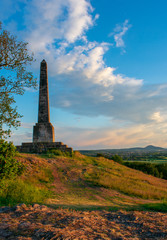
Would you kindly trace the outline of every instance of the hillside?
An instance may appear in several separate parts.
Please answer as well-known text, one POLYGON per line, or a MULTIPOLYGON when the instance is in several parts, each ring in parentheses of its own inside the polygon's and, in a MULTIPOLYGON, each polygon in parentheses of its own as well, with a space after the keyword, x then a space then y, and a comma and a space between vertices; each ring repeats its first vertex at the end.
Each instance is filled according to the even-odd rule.
MULTIPOLYGON (((9 201, 10 204, 16 204, 20 202, 30 203, 33 202, 43 202, 45 198, 45 203, 55 207, 62 206, 67 206, 79 209, 86 208, 86 209, 111 208, 140 208, 143 204, 158 203, 162 202, 165 199, 167 199, 167 181, 162 179, 157 178, 129 168, 112 161, 101 157, 99 158, 88 157, 84 156, 77 152, 74 157, 55 156, 51 158, 47 156, 40 157, 39 155, 21 154, 16 158, 25 165, 25 170, 23 175, 10 183, 9 189, 15 189, 15 195, 10 196, 11 193, 6 193, 8 197, 4 196, 4 201, 9 201), (17 196, 17 192, 22 192, 21 196, 17 196)), ((1 195, 1 206, 3 203, 3 198, 1 195)))
POLYGON ((11 205, 11 207, 0 207, 0 239, 20 240, 41 239, 111 239, 119 240, 134 239, 166 239, 167 235, 167 214, 162 212, 167 212, 167 205, 164 201, 167 197, 166 180, 153 177, 101 157, 99 158, 87 157, 76 152, 74 156, 70 157, 47 155, 43 156, 26 154, 19 154, 16 159, 23 163, 25 168, 22 175, 13 180, 5 180, 1 182, 0 197, 0 205, 11 205), (32 205, 33 203, 46 204, 42 205, 36 204, 32 205), (152 212, 153 209, 161 212, 152 212), (20 203, 26 204, 16 205, 20 203))

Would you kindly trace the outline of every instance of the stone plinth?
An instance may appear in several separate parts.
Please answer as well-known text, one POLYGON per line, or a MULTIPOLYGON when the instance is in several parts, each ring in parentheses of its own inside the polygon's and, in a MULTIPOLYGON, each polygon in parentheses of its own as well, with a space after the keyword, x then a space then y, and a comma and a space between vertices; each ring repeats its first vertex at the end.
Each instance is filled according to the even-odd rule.
POLYGON ((45 142, 38 142, 34 143, 34 142, 32 143, 22 143, 22 145, 21 146, 17 146, 17 150, 20 152, 25 153, 43 153, 47 151, 47 150, 56 149, 66 152, 72 153, 73 151, 74 150, 61 142, 51 142, 53 143, 45 142))

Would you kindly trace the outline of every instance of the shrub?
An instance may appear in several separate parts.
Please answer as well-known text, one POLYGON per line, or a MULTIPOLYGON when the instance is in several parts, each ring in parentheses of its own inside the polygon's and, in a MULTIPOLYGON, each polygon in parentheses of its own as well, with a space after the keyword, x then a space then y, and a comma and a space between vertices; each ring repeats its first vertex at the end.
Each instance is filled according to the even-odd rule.
POLYGON ((13 144, 13 143, 5 141, 1 139, 0 142, 0 179, 8 178, 12 178, 16 176, 21 174, 23 170, 23 165, 15 159, 14 158, 17 152, 15 147, 13 144))
POLYGON ((156 166, 159 172, 162 176, 162 178, 166 179, 167 181, 167 163, 163 163, 165 164, 157 164, 156 166))
POLYGON ((103 158, 107 157, 102 153, 97 153, 96 157, 105 157, 103 158))
POLYGON ((70 157, 73 155, 71 153, 66 151, 62 151, 58 149, 51 149, 47 151, 47 155, 50 157, 59 156, 63 156, 70 157))
POLYGON ((126 162, 125 165, 129 167, 134 169, 139 170, 147 174, 149 174, 156 177, 163 178, 165 177, 163 176, 165 173, 165 168, 163 168, 163 164, 157 165, 149 163, 133 162, 126 162))
POLYGON ((123 158, 120 156, 116 154, 117 155, 113 155, 111 158, 112 160, 120 164, 124 164, 123 158))
POLYGON ((66 154, 60 150, 56 149, 50 149, 52 150, 48 150, 47 153, 51 153, 55 155, 56 156, 63 156, 66 154))

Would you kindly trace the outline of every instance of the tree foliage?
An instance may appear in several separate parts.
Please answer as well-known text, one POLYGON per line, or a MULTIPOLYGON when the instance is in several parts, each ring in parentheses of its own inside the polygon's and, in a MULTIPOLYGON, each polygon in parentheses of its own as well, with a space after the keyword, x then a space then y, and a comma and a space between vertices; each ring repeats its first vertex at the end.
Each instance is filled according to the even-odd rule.
POLYGON ((116 154, 117 155, 113 155, 111 158, 112 160, 121 164, 124 164, 123 158, 120 156, 116 154))
POLYGON ((140 162, 125 162, 125 165, 129 167, 134 169, 139 170, 147 174, 152 175, 156 177, 167 179, 167 164, 163 163, 165 164, 156 164, 140 162))
POLYGON ((8 142, 1 139, 0 142, 0 179, 12 178, 16 176, 21 174, 23 170, 23 165, 14 158, 16 154, 16 149, 12 142, 8 143, 8 142))
POLYGON ((17 108, 14 106, 15 102, 14 95, 17 94, 21 95, 24 94, 26 88, 36 87, 36 79, 33 78, 33 73, 27 70, 27 66, 33 62, 33 54, 29 55, 27 47, 27 43, 20 41, 18 41, 16 37, 12 35, 7 31, 3 29, 0 22, 0 72, 1 70, 0 79, 0 138, 10 135, 10 130, 12 126, 17 128, 20 124, 19 118, 22 116, 17 112, 17 108))

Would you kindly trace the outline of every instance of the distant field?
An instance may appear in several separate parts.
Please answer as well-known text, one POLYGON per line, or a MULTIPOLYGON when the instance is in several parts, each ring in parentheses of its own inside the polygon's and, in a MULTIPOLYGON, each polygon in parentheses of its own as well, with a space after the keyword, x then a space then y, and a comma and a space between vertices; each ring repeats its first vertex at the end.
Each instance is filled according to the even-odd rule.
POLYGON ((130 161, 128 162, 140 162, 147 163, 158 164, 162 164, 160 163, 164 164, 162 163, 167 163, 167 159, 154 159, 148 160, 149 159, 145 160, 129 160, 126 162, 130 161))
POLYGON ((112 159, 112 156, 117 155, 121 156, 122 157, 124 161, 135 162, 151 163, 156 164, 167 163, 167 151, 153 152, 138 151, 134 151, 122 150, 84 150, 79 152, 87 156, 91 156, 95 157, 99 155, 97 154, 100 154, 109 159, 112 159))

